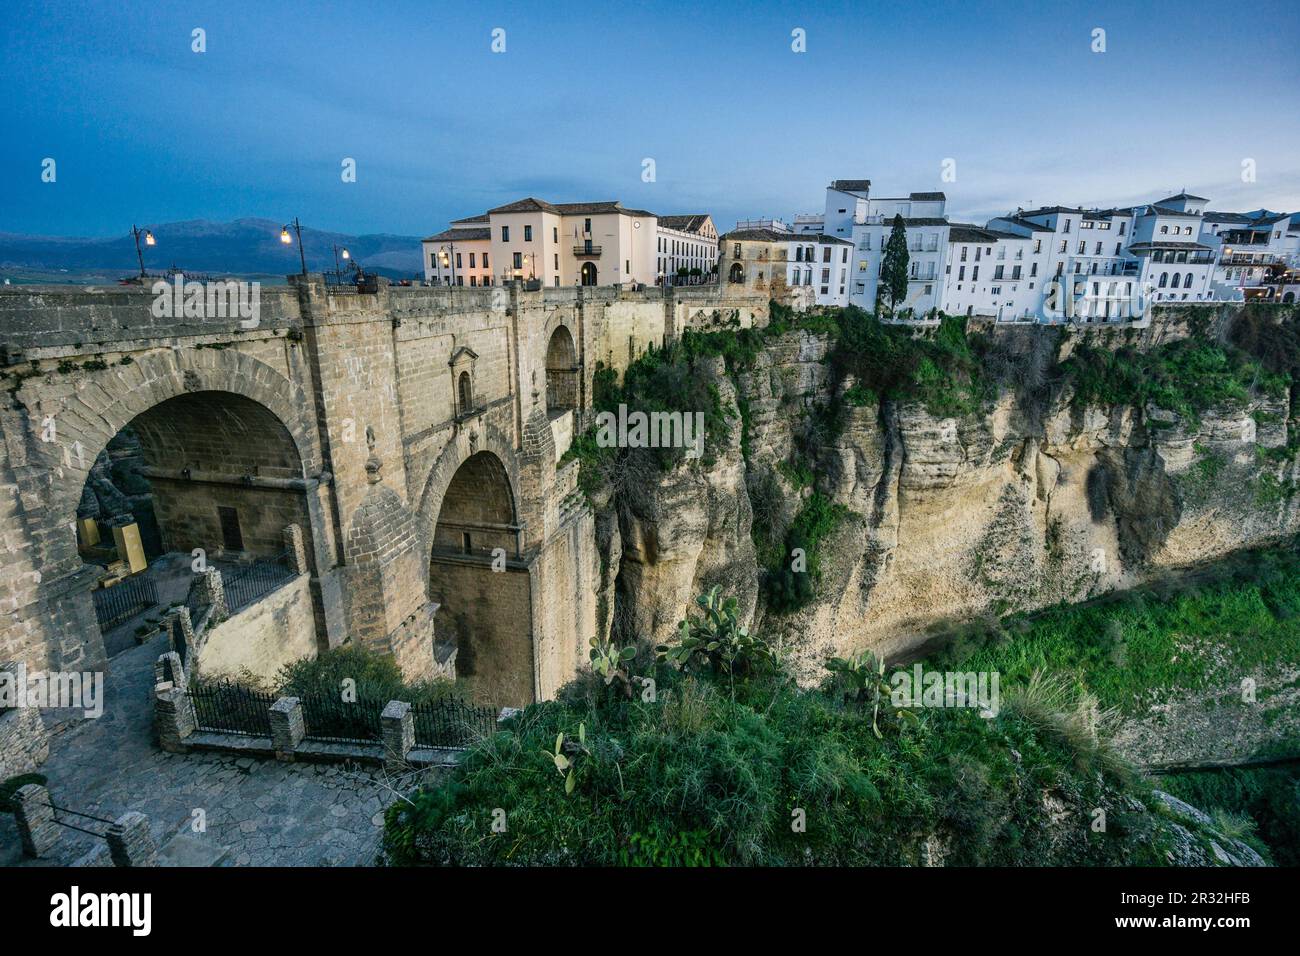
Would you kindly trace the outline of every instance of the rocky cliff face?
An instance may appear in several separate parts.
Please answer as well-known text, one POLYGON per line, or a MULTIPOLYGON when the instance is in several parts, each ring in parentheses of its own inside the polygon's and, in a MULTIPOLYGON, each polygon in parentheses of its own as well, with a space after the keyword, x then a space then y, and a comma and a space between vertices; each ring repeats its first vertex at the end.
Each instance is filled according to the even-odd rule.
MULTIPOLYGON (((1068 387, 1006 387, 976 415, 936 419, 919 403, 875 402, 854 407, 845 400, 852 380, 833 384, 826 336, 798 330, 770 340, 753 365, 731 378, 718 360, 712 371, 724 402, 734 402, 745 415, 743 450, 741 422, 709 468, 685 463, 672 473, 654 476, 635 505, 618 509, 615 611, 638 633, 666 640, 694 596, 715 582, 739 596, 748 620, 781 645, 802 679, 817 679, 828 656, 869 648, 897 656, 922 644, 928 632, 947 621, 1077 600, 1136 583, 1159 569, 1187 565, 1300 532, 1300 496, 1283 493, 1300 479, 1300 461, 1286 449, 1288 402, 1263 400, 1211 409, 1190 425, 1157 408, 1080 406, 1068 387), (813 488, 852 512, 821 545, 817 599, 794 614, 765 613, 759 594, 760 565, 750 532, 755 519, 784 529, 813 488), (819 425, 818 406, 842 408, 842 426, 830 440, 819 425), (795 459, 810 467, 814 485, 801 488, 788 474, 795 459)), ((999 332, 1024 370, 1008 377, 1014 386, 1065 355, 1072 341, 1054 329, 1020 328, 999 332)))

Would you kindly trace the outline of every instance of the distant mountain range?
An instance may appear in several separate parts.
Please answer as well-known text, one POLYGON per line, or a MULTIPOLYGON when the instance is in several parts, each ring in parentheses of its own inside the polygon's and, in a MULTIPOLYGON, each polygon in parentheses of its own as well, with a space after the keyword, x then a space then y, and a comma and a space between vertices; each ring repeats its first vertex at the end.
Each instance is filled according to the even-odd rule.
MULTIPOLYGON (((301 271, 296 235, 291 245, 280 242, 281 222, 247 217, 229 222, 200 220, 140 225, 154 234, 156 245, 144 247, 144 266, 149 273, 166 273, 174 266, 185 273, 224 276, 281 277, 301 271)), ((40 236, 0 233, 0 278, 15 282, 103 282, 139 273, 134 238, 129 234, 109 238, 40 236)), ((334 245, 348 249, 354 261, 367 270, 392 279, 411 278, 422 271, 420 238, 382 234, 356 236, 303 228, 302 235, 309 272, 335 269, 334 245)))

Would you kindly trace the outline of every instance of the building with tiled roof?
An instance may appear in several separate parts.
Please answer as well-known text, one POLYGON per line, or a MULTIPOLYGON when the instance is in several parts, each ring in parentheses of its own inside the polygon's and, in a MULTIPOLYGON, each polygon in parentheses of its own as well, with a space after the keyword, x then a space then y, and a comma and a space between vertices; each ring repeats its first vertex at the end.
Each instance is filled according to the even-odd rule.
POLYGON ((659 281, 693 283, 710 279, 716 271, 718 260, 718 233, 710 215, 705 213, 662 216, 657 218, 656 237, 656 270, 659 281))
POLYGON ((430 284, 493 285, 517 279, 549 286, 576 285, 625 285, 654 283, 659 273, 657 250, 660 244, 655 213, 626 207, 617 201, 554 203, 535 197, 527 197, 491 208, 485 213, 452 221, 450 228, 423 240, 425 277, 430 284))

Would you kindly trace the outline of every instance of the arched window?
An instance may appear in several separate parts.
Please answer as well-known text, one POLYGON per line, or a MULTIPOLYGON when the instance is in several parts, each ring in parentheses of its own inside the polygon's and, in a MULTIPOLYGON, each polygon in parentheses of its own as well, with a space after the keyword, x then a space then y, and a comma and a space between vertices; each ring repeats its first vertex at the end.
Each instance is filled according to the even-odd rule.
POLYGON ((1186 274, 1184 282, 1184 288, 1190 289, 1192 285, 1192 274, 1190 272, 1186 274))
POLYGON ((1168 273, 1162 273, 1158 284, 1159 288, 1163 288, 1167 287, 1169 278, 1168 273))
POLYGON ((1171 280, 1170 287, 1176 289, 1180 287, 1181 281, 1181 275, 1178 273, 1174 273, 1171 280))
POLYGON ((462 415, 468 414, 472 409, 472 394, 471 377, 469 371, 461 371, 458 382, 458 399, 460 411, 462 415))

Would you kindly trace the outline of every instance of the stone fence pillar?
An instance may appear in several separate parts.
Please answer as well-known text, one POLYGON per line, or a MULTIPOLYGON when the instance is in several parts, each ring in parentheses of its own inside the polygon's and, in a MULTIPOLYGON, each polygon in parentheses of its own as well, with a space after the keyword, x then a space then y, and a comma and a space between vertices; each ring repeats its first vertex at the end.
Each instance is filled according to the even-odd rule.
POLYGON ((289 567, 296 574, 306 573, 309 569, 302 530, 298 524, 288 524, 283 529, 283 539, 289 567))
POLYGON ((183 690, 188 690, 188 683, 179 654, 174 651, 169 651, 160 655, 155 662, 154 668, 155 686, 166 683, 183 690))
POLYGON ((190 750, 187 740, 196 730, 197 720, 192 699, 185 688, 181 687, 160 685, 155 691, 155 726, 160 746, 165 752, 186 753, 190 750))
POLYGON ((59 841, 60 829, 55 820, 48 791, 45 787, 35 784, 28 784, 18 789, 13 796, 16 820, 25 854, 31 857, 39 857, 45 854, 59 841))
POLYGON ((151 831, 148 819, 145 815, 136 811, 131 811, 120 816, 115 823, 109 826, 106 836, 111 859, 116 867, 148 867, 157 865, 158 850, 151 831))
POLYGON ((200 574, 198 582, 198 592, 200 602, 211 606, 211 622, 216 623, 226 620, 230 615, 224 592, 224 583, 221 572, 215 568, 208 568, 200 574))
POLYGON ((284 761, 293 761, 295 751, 305 737, 305 725, 300 699, 295 697, 281 697, 269 709, 272 740, 277 759, 284 761))
POLYGON ((395 700, 388 703, 381 714, 381 725, 385 756, 385 766, 391 771, 399 771, 405 769, 408 754, 414 746, 414 730, 412 709, 409 703, 395 700))
POLYGON ((167 623, 172 649, 191 673, 197 671, 197 643, 188 606, 183 605, 170 610, 167 615, 167 623))

